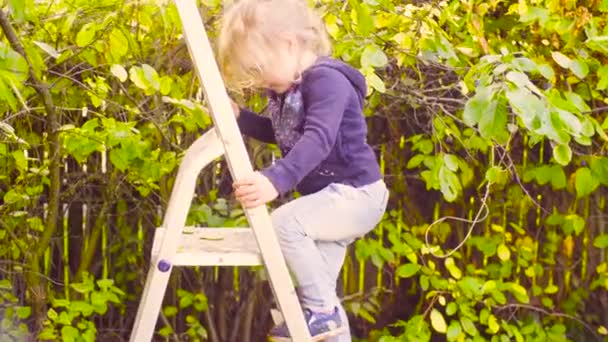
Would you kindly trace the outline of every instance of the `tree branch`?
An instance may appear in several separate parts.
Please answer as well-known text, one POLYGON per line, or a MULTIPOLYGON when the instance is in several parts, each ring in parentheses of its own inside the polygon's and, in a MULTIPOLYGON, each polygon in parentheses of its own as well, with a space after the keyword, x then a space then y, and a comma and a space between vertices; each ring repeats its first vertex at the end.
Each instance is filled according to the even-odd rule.
POLYGON ((50 184, 49 193, 49 201, 47 209, 47 218, 44 232, 35 252, 38 256, 42 256, 49 245, 51 238, 54 234, 57 227, 57 222, 59 210, 60 180, 60 149, 58 128, 59 124, 55 106, 52 99, 48 86, 37 78, 33 71, 33 66, 26 53, 9 20, 5 10, 0 10, 0 25, 12 48, 25 59, 29 68, 29 76, 32 82, 33 87, 42 99, 47 118, 47 124, 50 162, 49 169, 50 184))
POLYGON ((49 150, 49 174, 48 205, 44 232, 36 247, 29 254, 27 258, 30 266, 30 272, 25 275, 32 304, 36 328, 41 329, 46 313, 46 287, 43 283, 44 278, 40 274, 41 258, 47 250, 58 225, 60 192, 61 183, 60 176, 60 162, 59 123, 56 110, 48 86, 36 77, 33 66, 8 18, 6 10, 0 8, 0 25, 11 47, 24 58, 28 66, 28 74, 36 93, 41 97, 46 115, 46 120, 42 117, 40 118, 46 122, 49 150))

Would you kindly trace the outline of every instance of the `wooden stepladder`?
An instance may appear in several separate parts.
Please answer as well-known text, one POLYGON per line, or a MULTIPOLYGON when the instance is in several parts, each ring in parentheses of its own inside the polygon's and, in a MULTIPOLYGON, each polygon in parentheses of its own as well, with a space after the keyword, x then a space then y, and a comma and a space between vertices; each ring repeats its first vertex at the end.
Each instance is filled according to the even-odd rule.
POLYGON ((188 228, 188 235, 183 234, 198 175, 203 168, 220 156, 224 155, 234 179, 239 179, 254 172, 237 125, 227 93, 216 62, 195 0, 175 0, 182 23, 184 35, 210 107, 215 127, 198 139, 187 151, 179 168, 162 226, 156 230, 152 249, 151 264, 131 336, 130 342, 151 342, 172 268, 176 266, 242 266, 265 265, 275 295, 294 342, 310 341, 311 337, 267 210, 264 206, 244 210, 251 228, 188 228))

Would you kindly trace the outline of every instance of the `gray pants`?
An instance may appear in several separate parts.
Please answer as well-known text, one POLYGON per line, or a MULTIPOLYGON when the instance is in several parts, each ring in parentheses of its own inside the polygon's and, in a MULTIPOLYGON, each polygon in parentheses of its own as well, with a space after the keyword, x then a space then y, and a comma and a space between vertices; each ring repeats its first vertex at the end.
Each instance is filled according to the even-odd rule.
MULTIPOLYGON (((331 311, 337 306, 340 310, 344 325, 348 328, 348 320, 336 292, 337 280, 344 261, 347 246, 355 240, 372 230, 381 219, 385 211, 388 199, 388 191, 383 180, 372 184, 357 188, 341 184, 331 184, 319 192, 298 198, 276 209, 271 216, 287 264, 294 276, 299 289, 301 305, 314 311, 331 311)), ((342 342, 351 340, 349 332, 335 340, 342 342)))

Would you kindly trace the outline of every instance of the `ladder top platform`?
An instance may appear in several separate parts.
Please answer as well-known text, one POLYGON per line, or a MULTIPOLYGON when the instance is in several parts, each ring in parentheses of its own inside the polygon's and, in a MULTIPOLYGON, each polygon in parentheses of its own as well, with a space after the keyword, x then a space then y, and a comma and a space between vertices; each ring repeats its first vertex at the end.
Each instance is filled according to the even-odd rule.
MULTIPOLYGON (((195 227, 185 227, 183 232, 179 238, 178 246, 173 265, 176 266, 253 266, 262 265, 262 258, 252 229, 248 228, 217 228, 195 227)), ((152 249, 152 256, 156 257, 165 234, 165 228, 157 228, 154 237, 152 249)))

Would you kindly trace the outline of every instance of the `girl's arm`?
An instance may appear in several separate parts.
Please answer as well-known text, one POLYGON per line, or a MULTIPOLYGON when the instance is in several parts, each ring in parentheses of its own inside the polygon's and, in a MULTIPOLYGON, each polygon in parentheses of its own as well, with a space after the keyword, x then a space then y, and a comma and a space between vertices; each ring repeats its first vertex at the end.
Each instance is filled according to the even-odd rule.
POLYGON ((276 143, 271 121, 270 119, 256 114, 246 109, 239 109, 239 113, 237 117, 237 122, 241 133, 245 135, 266 143, 276 143))
POLYGON ((303 99, 306 106, 306 111, 303 134, 290 151, 284 158, 278 160, 271 166, 261 171, 275 187, 279 194, 283 194, 292 189, 308 174, 323 161, 327 158, 336 141, 339 129, 352 88, 348 79, 337 70, 325 68, 318 68, 307 75, 306 86, 302 90, 303 99))

